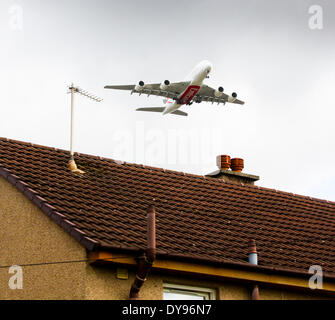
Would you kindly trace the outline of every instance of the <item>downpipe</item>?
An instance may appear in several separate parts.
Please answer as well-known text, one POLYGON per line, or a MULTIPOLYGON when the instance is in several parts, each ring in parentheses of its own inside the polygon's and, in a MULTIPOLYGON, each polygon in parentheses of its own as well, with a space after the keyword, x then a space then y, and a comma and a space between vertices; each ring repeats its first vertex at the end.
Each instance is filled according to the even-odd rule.
POLYGON ((130 300, 138 300, 140 291, 142 286, 147 279, 149 273, 152 267, 154 261, 156 257, 156 240, 155 209, 153 206, 149 206, 147 210, 147 247, 141 256, 137 258, 137 272, 133 283, 130 290, 129 297, 130 300))

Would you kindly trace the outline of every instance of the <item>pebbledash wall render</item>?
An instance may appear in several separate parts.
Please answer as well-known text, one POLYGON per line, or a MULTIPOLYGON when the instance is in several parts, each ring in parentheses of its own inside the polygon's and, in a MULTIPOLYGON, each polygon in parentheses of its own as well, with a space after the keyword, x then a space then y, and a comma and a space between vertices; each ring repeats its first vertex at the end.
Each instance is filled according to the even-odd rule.
MULTIPOLYGON (((97 250, 90 251, 47 215, 14 185, 15 181, 9 181, 1 175, 0 180, 0 226, 1 230, 0 249, 0 283, 0 299, 128 299, 130 287, 134 280, 136 269, 135 254, 128 252, 97 250), (12 275, 8 271, 11 265, 21 265, 23 272, 23 288, 14 290, 9 287, 8 282, 12 275), (118 279, 118 268, 126 269, 128 273, 127 279, 118 279), (107 256, 117 258, 102 264, 97 263, 107 256)), ((333 298, 334 285, 330 277, 324 280, 324 290, 312 290, 308 288, 308 278, 288 273, 279 274, 275 271, 260 268, 256 271, 245 269, 241 271, 238 267, 230 273, 228 267, 212 267, 201 262, 171 261, 159 258, 140 292, 140 299, 162 299, 164 283, 210 288, 216 290, 216 299, 250 299, 251 286, 256 283, 260 286, 260 299, 320 299, 333 298)))

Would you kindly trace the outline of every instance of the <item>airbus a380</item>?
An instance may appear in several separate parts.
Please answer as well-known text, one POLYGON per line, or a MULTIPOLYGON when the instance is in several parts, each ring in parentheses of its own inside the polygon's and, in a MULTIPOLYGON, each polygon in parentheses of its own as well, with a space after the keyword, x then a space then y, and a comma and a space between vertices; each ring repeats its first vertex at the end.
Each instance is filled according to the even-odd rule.
POLYGON ((172 83, 168 80, 163 81, 162 83, 146 84, 142 81, 140 81, 135 85, 109 85, 104 87, 107 89, 128 90, 132 93, 144 94, 165 97, 164 101, 165 105, 162 107, 148 107, 135 109, 138 111, 159 112, 163 114, 172 114, 176 115, 187 116, 187 113, 177 109, 184 105, 192 105, 193 102, 197 103, 204 102, 221 103, 225 104, 226 102, 244 105, 243 101, 237 99, 237 95, 235 92, 230 95, 225 94, 223 87, 218 87, 216 90, 202 83, 207 77, 208 79, 212 68, 212 64, 209 61, 205 60, 196 65, 196 66, 187 77, 186 81, 172 83))

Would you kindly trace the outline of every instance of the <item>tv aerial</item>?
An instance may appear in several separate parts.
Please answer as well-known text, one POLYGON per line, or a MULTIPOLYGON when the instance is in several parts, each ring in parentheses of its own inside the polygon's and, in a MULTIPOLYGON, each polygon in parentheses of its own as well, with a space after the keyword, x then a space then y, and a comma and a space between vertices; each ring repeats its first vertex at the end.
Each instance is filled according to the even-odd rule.
POLYGON ((104 100, 95 95, 91 94, 85 90, 81 89, 80 87, 76 86, 75 87, 73 83, 67 88, 69 89, 68 93, 71 93, 71 122, 70 143, 70 154, 69 169, 74 172, 83 173, 85 173, 83 171, 78 169, 74 159, 74 114, 75 116, 74 109, 74 101, 75 93, 77 93, 92 100, 96 102, 100 102, 104 100))

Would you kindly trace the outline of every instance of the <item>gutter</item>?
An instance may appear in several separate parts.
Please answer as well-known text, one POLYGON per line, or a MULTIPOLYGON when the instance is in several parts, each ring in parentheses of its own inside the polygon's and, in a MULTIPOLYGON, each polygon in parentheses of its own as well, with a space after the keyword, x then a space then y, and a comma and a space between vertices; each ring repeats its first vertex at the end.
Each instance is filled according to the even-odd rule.
MULTIPOLYGON (((255 272, 269 275, 275 275, 295 277, 306 278, 310 279, 311 275, 306 268, 306 270, 289 268, 260 265, 254 265, 247 262, 241 262, 223 259, 201 257, 189 254, 168 253, 168 251, 156 250, 156 257, 162 260, 176 261, 176 262, 180 261, 222 268, 232 268, 249 272, 255 272)), ((100 241, 100 246, 95 250, 106 253, 121 252, 133 255, 139 252, 139 247, 121 246, 114 246, 100 241)), ((332 283, 335 283, 335 273, 323 272, 323 279, 332 283)))
POLYGON ((137 263, 137 272, 133 283, 130 290, 129 297, 130 300, 138 300, 140 291, 142 286, 147 279, 147 277, 151 269, 153 263, 156 257, 156 237, 155 214, 155 209, 153 206, 149 206, 147 210, 147 247, 141 256, 136 259, 137 263))

